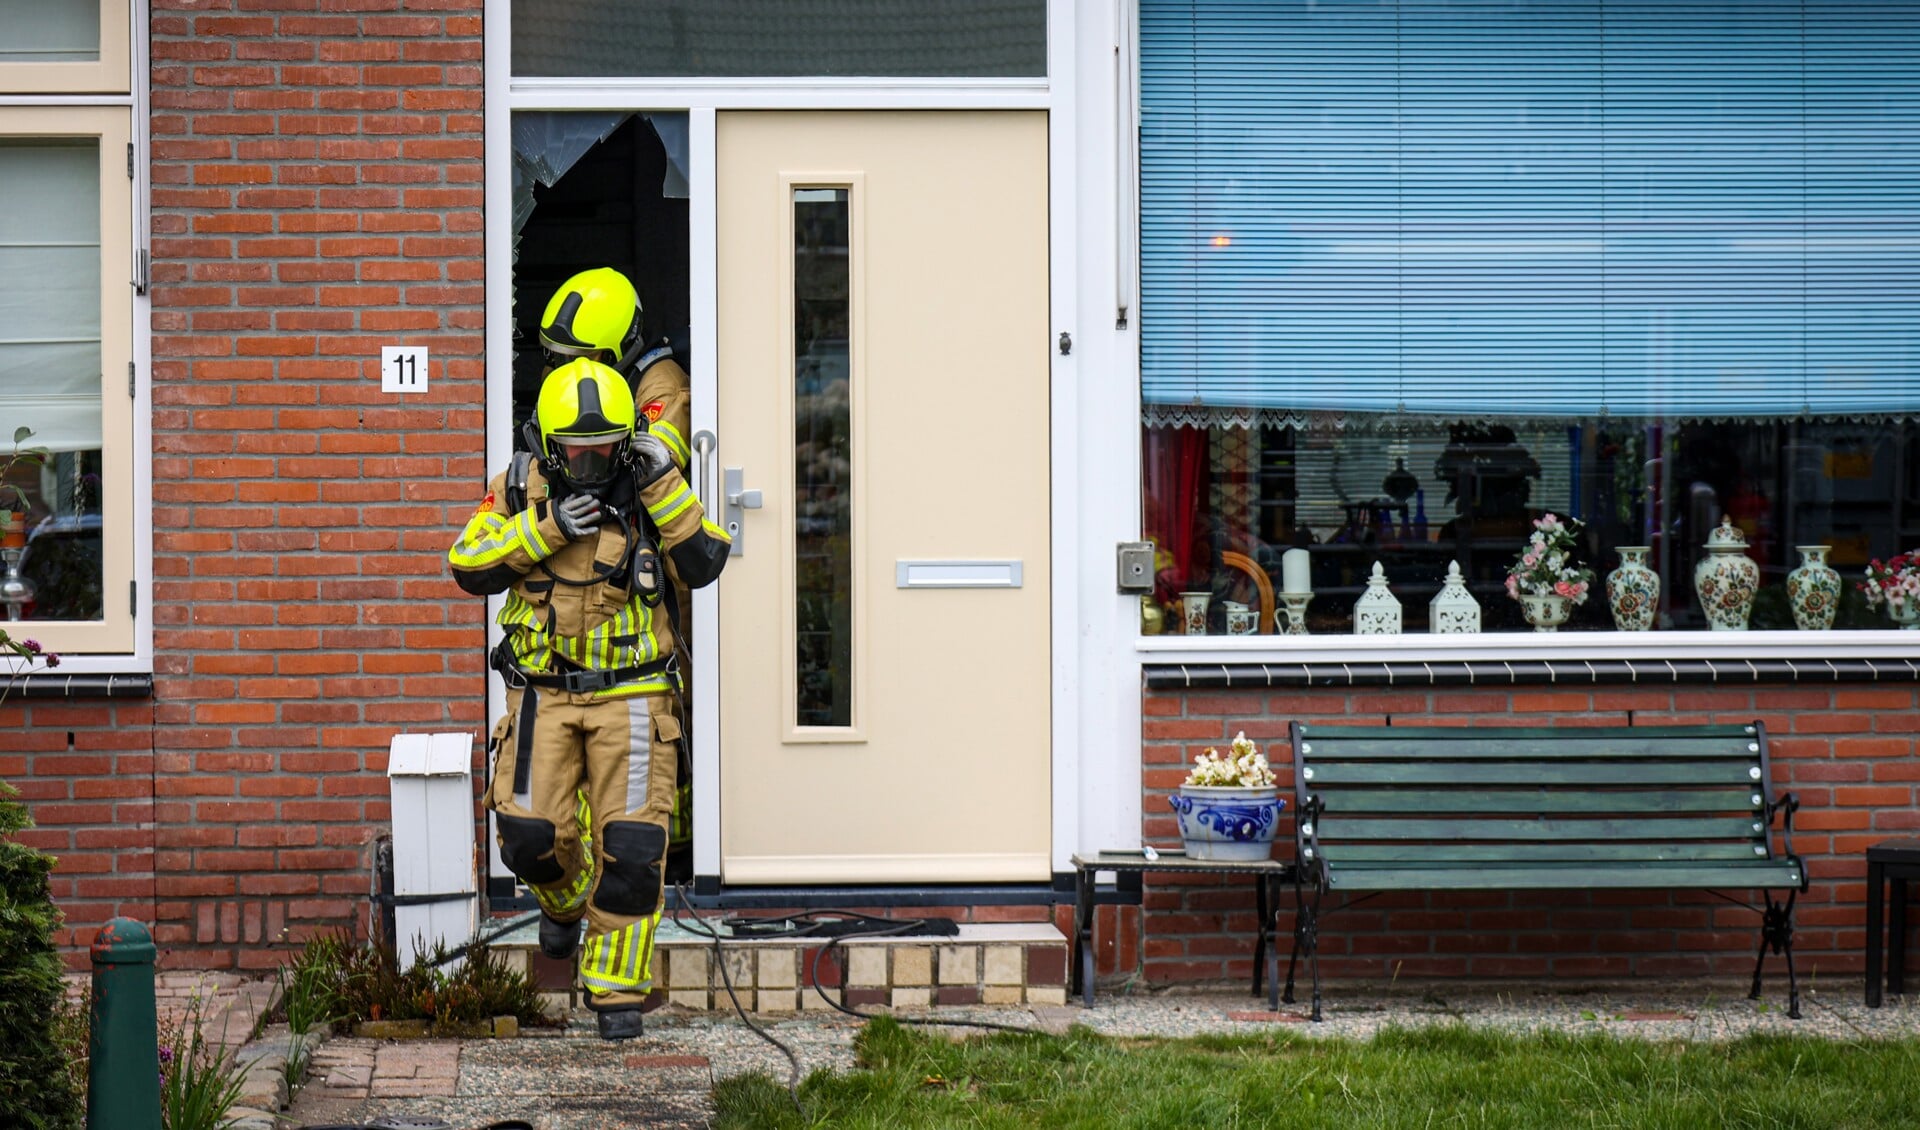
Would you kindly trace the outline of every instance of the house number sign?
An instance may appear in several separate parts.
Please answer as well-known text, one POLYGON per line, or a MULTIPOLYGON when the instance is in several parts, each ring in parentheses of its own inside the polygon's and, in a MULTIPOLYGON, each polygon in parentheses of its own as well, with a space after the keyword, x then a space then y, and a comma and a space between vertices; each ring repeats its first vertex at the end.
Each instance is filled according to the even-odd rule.
POLYGON ((428 389, 428 349, 423 346, 383 346, 381 357, 381 384, 383 393, 425 393, 428 389))

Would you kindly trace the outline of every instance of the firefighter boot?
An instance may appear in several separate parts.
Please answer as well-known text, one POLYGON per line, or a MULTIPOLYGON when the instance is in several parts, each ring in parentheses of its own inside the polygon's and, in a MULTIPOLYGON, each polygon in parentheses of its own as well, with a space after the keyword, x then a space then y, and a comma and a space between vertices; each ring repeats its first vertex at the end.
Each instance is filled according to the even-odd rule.
POLYGON ((542 911, 539 926, 539 946, 542 953, 548 957, 559 960, 570 960, 578 950, 580 935, 580 921, 562 922, 542 911))
POLYGON ((601 1039, 609 1041, 620 1041, 641 1037, 644 1032, 643 1013, 641 1007, 625 1007, 617 1009, 602 1011, 596 1010, 598 1033, 601 1039))

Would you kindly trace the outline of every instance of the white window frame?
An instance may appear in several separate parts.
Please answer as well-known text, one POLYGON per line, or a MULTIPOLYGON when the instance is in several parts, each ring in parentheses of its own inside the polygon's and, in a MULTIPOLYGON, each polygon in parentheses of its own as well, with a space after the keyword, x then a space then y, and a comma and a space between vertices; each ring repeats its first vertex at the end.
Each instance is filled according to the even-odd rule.
MULTIPOLYGON (((102 618, 98 621, 27 620, 8 628, 13 634, 32 637, 60 657, 59 674, 124 674, 152 672, 152 503, 149 299, 144 295, 144 252, 148 245, 150 184, 148 137, 133 124, 144 121, 150 93, 132 78, 146 73, 145 37, 131 34, 147 17, 147 0, 101 0, 101 58, 95 63, 0 64, 0 136, 98 138, 100 163, 102 430, 102 618)), ((11 452, 12 428, 32 421, 8 421, 0 439, 11 452)), ((12 673, 47 671, 42 663, 12 673)))
POLYGON ((32 63, 0 63, 0 92, 37 95, 60 94, 127 94, 131 92, 133 37, 131 33, 132 0, 98 0, 100 37, 98 57, 90 61, 32 63))

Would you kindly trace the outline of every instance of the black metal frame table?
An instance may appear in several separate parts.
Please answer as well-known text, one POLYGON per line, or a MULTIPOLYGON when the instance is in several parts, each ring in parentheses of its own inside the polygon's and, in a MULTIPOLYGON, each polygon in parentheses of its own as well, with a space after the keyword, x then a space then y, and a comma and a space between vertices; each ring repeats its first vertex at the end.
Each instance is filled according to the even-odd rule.
POLYGON ((1270 1010, 1277 1010, 1279 1002, 1278 957, 1275 926, 1281 884, 1297 883, 1298 875, 1293 863, 1280 860, 1249 862, 1189 859, 1181 849, 1165 849, 1150 858, 1142 851, 1105 851, 1071 858, 1076 870, 1076 909, 1070 964, 1071 992, 1081 994, 1086 1007, 1093 1007, 1095 974, 1093 935, 1097 872, 1110 871, 1119 874, 1152 872, 1206 874, 1248 877, 1254 879, 1258 925, 1254 954, 1253 995, 1260 995, 1264 976, 1270 1010))
POLYGON ((1886 989, 1897 995, 1904 994, 1904 948, 1906 924, 1907 879, 1920 879, 1920 839, 1910 838, 1885 841, 1869 847, 1866 853, 1868 868, 1865 1004, 1872 1009, 1882 1005, 1883 939, 1886 943, 1886 989), (1889 930, 1882 930, 1884 898, 1890 884, 1891 890, 1889 930))

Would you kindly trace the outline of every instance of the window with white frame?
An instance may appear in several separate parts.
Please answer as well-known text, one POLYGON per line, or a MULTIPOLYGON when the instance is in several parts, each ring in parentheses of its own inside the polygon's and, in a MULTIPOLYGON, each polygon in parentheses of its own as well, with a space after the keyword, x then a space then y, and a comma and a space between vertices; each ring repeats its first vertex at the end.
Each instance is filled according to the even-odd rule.
POLYGON ((1648 0, 1139 0, 1144 527, 1158 549, 1157 589, 1142 611, 1146 633, 1271 633, 1298 624, 1317 636, 1387 627, 1355 614, 1378 565, 1407 633, 1440 630, 1439 601, 1474 598, 1480 631, 1869 630, 1907 626, 1920 611, 1920 542, 1920 3, 1771 0, 1680 6, 1648 0), (1566 601, 1557 613, 1518 598, 1534 591, 1566 601))
POLYGON ((131 583, 134 573, 134 422, 129 377, 133 338, 133 188, 130 174, 131 100, 127 4, 35 4, 0 0, 0 201, 0 380, 0 553, 14 601, 0 615, 31 624, 31 636, 47 650, 69 654, 127 653, 134 649, 131 583))

